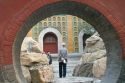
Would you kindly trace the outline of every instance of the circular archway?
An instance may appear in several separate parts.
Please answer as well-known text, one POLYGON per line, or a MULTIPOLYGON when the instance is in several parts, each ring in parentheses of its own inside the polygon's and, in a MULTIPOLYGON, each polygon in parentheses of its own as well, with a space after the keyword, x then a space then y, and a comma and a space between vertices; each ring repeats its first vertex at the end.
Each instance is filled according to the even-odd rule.
POLYGON ((14 67, 18 81, 20 82, 18 83, 27 83, 22 74, 21 68, 20 65, 20 60, 19 62, 20 56, 20 48, 23 40, 27 33, 30 29, 30 27, 31 27, 41 20, 43 20, 43 19, 53 15, 64 14, 68 14, 77 16, 85 20, 89 23, 94 26, 96 30, 97 30, 104 41, 107 52, 108 61, 107 64, 107 68, 106 73, 101 83, 119 83, 120 77, 125 73, 120 73, 122 68, 122 61, 121 57, 122 53, 122 47, 121 49, 119 38, 117 32, 116 32, 114 27, 111 24, 106 18, 104 15, 94 9, 83 3, 82 2, 80 3, 73 1, 60 1, 58 2, 46 5, 43 6, 32 13, 24 23, 17 35, 15 39, 15 41, 13 45, 13 57, 14 67))

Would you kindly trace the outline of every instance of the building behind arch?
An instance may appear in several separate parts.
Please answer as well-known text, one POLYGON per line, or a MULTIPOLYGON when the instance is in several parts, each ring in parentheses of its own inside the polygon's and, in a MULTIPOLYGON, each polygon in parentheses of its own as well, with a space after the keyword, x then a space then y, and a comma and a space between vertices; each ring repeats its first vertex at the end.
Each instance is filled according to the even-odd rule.
MULTIPOLYGON (((81 19, 76 16, 68 15, 56 15, 51 17, 50 17, 43 20, 39 22, 29 31, 28 36, 32 36, 34 40, 38 41, 38 38, 42 30, 46 29, 47 28, 52 27, 58 30, 62 35, 62 42, 65 42, 68 49, 69 54, 70 53, 74 53, 81 52, 83 51, 78 51, 81 49, 79 43, 80 42, 85 42, 85 39, 80 39, 83 41, 79 41, 79 35, 82 29, 85 35, 86 34, 90 35, 94 33, 95 31, 93 27, 85 21, 81 19)), ((82 45, 84 49, 84 47, 82 44, 81 47, 82 45)))

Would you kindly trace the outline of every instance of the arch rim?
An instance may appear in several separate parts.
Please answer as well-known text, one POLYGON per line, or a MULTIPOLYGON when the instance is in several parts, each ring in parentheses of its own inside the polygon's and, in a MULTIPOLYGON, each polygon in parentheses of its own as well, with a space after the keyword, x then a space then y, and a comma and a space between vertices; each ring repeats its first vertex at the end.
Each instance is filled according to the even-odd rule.
POLYGON ((82 44, 83 46, 83 39, 82 39, 84 35, 84 31, 82 29, 79 33, 78 39, 79 43, 79 53, 81 53, 82 54, 84 49, 83 48, 82 44))
POLYGON ((38 38, 38 41, 42 49, 43 52, 43 39, 45 35, 46 34, 50 32, 54 33, 57 37, 58 41, 58 52, 60 47, 61 49, 62 38, 62 34, 56 29, 51 27, 47 27, 49 28, 43 29, 40 33, 40 34, 38 38))

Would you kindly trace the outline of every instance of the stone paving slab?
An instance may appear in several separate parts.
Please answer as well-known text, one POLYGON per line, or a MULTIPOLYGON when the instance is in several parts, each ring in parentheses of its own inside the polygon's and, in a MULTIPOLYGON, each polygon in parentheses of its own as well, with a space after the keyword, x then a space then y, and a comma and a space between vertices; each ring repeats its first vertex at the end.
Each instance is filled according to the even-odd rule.
MULTIPOLYGON (((65 78, 60 78, 54 79, 56 80, 52 83, 97 83, 95 79, 91 78, 83 77, 67 77, 65 78), (94 81, 96 82, 93 82, 94 81)), ((99 83, 99 82, 98 81, 98 83, 99 83)))
POLYGON ((95 78, 85 77, 74 77, 72 76, 73 70, 73 68, 79 63, 80 57, 79 56, 77 57, 73 57, 76 55, 72 56, 68 59, 67 70, 67 77, 65 78, 59 78, 59 72, 58 67, 59 67, 57 58, 55 58, 54 57, 53 62, 52 66, 53 64, 54 76, 55 78, 52 83, 100 83, 100 81, 98 80, 93 79, 95 78))

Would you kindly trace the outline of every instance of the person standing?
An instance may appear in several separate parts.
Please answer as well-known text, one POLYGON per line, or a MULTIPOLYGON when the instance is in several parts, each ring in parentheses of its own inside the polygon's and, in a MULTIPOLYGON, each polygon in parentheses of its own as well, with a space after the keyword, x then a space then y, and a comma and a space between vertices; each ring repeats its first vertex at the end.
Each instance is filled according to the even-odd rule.
POLYGON ((59 76, 60 78, 65 77, 66 77, 66 73, 67 61, 68 57, 66 56, 68 56, 68 52, 66 46, 65 48, 65 43, 62 43, 62 47, 59 51, 58 59, 59 63, 59 76))
POLYGON ((52 63, 52 57, 49 51, 47 54, 47 56, 49 60, 49 65, 53 64, 52 63))

